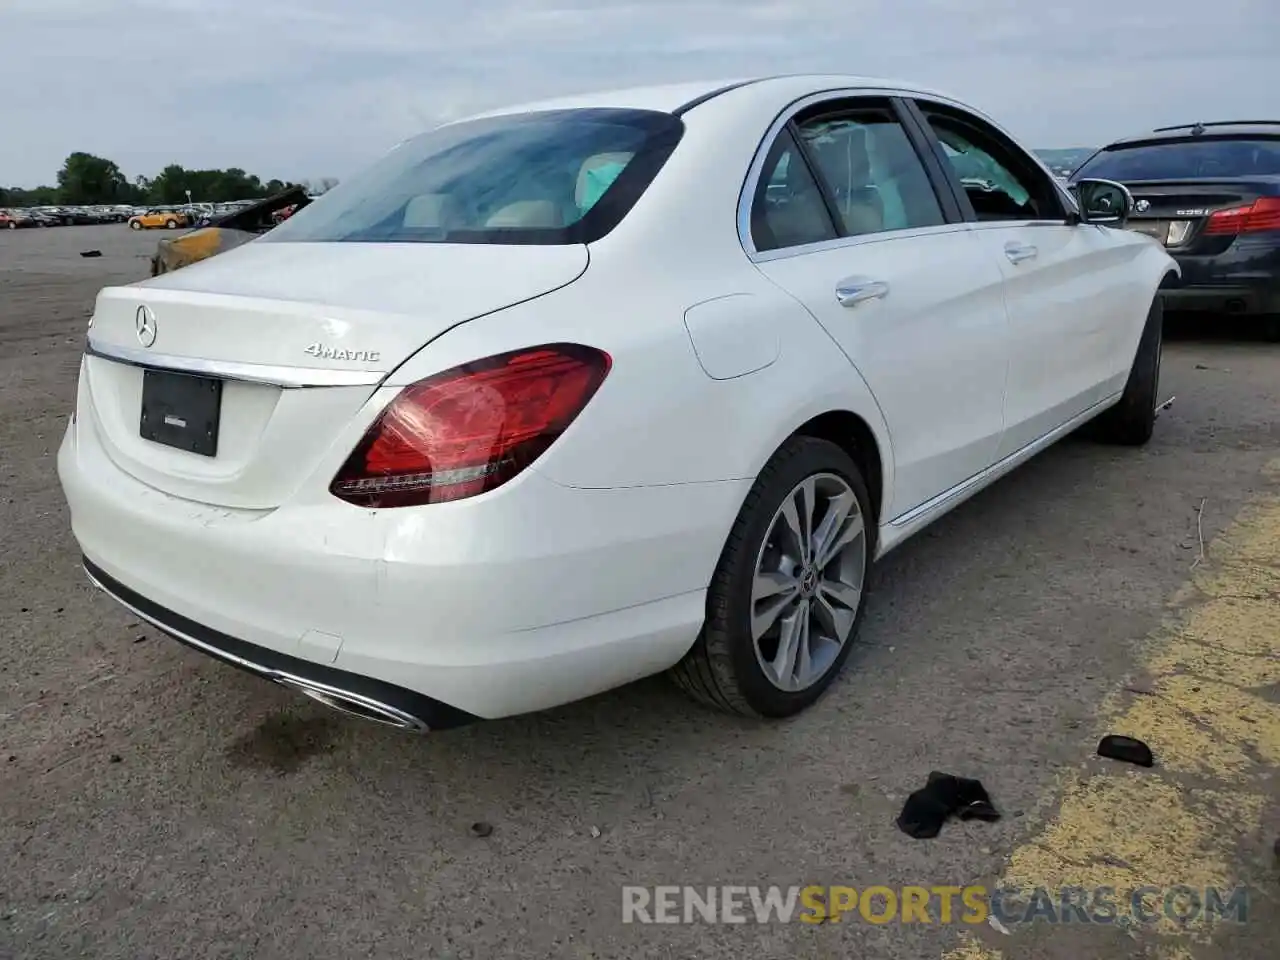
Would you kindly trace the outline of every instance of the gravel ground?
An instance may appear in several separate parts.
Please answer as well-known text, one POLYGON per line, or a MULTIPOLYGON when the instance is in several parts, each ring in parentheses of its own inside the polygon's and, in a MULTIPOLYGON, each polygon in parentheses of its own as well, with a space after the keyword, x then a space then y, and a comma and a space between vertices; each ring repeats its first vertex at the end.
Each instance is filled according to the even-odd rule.
MULTIPOLYGON (((989 880, 1055 816, 1062 783, 1089 760, 1098 714, 1141 666, 1140 651, 1192 575, 1201 536, 1209 543, 1250 501, 1277 495, 1266 465, 1280 453, 1280 347, 1196 332, 1167 346, 1163 391, 1179 398, 1144 451, 1115 451, 1073 440, 1060 444, 891 555, 875 572, 862 639, 836 689, 807 715, 775 726, 737 721, 689 705, 659 677, 558 711, 419 738, 348 719, 191 652, 148 629, 84 582, 54 469, 92 299, 103 284, 142 278, 159 235, 106 226, 0 233, 0 615, 0 956, 40 958, 385 957, 536 958, 936 957, 957 947, 959 930, 938 924, 623 925, 622 884, 958 884, 989 880), (998 823, 950 823, 935 841, 909 840, 892 823, 903 800, 934 768, 983 779, 1004 816, 998 823), (491 836, 473 836, 476 821, 492 824, 491 836)), ((1265 811, 1254 821, 1202 820, 1195 829, 1231 839, 1231 876, 1270 892, 1272 910, 1257 910, 1228 945, 1195 945, 1195 957, 1280 957, 1280 918, 1267 854, 1280 823, 1265 811)), ((1063 957, 1175 956, 1154 938, 1085 940, 1089 931, 1051 930, 1063 957)), ((1040 941, 1012 938, 1007 957, 1059 956, 1040 941)))

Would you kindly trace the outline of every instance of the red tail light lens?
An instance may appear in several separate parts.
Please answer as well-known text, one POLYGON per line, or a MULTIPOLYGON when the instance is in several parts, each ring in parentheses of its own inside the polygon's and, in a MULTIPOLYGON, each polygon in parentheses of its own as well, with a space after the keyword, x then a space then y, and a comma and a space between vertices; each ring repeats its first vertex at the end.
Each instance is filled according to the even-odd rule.
POLYGON ((610 357, 600 350, 572 344, 553 344, 504 354, 451 369, 405 388, 377 418, 332 482, 329 491, 342 500, 364 507, 394 507, 458 500, 490 490, 510 480, 542 454, 578 415, 602 383, 611 365, 610 357))
POLYGON ((1204 233, 1212 235, 1231 235, 1268 230, 1280 230, 1280 197, 1265 197, 1257 199, 1253 204, 1216 212, 1209 217, 1205 227, 1204 233))

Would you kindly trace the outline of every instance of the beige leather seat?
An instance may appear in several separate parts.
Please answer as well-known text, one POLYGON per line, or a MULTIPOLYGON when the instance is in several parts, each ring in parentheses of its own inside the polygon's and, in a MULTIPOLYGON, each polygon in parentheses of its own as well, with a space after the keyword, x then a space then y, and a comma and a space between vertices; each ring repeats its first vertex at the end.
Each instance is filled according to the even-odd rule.
POLYGON ((558 205, 549 200, 527 200, 515 202, 501 208, 491 215, 486 222, 486 226, 497 228, 555 229, 564 227, 564 220, 558 205))
POLYGON ((411 199, 404 209, 403 226, 409 229, 437 229, 446 230, 459 228, 463 222, 462 210, 456 198, 447 194, 422 194, 411 199))

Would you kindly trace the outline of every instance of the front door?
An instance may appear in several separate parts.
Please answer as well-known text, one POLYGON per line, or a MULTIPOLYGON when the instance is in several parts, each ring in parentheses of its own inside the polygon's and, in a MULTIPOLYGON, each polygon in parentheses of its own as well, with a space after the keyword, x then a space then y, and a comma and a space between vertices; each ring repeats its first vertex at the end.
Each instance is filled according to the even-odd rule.
POLYGON ((1010 327, 1010 362, 1005 409, 1006 429, 998 457, 1008 456, 1072 420, 1122 387, 1131 359, 1131 323, 1123 314, 1132 308, 1129 297, 1117 297, 1134 251, 1108 239, 1105 227, 1070 223, 1063 193, 1040 164, 993 126, 964 110, 916 99, 920 118, 953 179, 953 189, 972 220, 974 237, 1003 272, 1010 327))

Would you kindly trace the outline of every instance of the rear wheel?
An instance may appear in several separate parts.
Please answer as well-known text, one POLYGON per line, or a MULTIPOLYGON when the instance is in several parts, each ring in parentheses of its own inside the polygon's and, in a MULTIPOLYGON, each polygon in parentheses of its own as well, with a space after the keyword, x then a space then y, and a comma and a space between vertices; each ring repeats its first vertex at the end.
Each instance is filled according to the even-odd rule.
POLYGON ((867 487, 854 461, 835 443, 808 437, 795 437, 778 450, 756 480, 733 527, 708 592, 706 624, 691 650, 672 670, 673 681, 693 697, 720 709, 748 716, 783 717, 796 714, 817 700, 838 674, 851 649, 862 616, 864 584, 871 557, 875 531, 867 487))
POLYGON ((165 228, 171 230, 176 228, 178 224, 176 220, 170 219, 165 222, 165 228))
POLYGON ((129 222, 130 228, 134 230, 140 230, 142 227, 141 221, 133 220, 129 222))
POLYGON ((1117 445, 1140 446, 1148 442, 1153 434, 1156 414, 1163 339, 1163 310, 1161 300, 1157 296, 1152 303, 1129 376, 1120 401, 1089 424, 1088 434, 1098 441, 1117 445))

